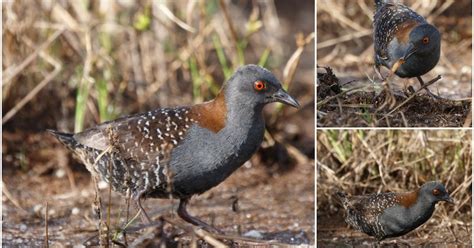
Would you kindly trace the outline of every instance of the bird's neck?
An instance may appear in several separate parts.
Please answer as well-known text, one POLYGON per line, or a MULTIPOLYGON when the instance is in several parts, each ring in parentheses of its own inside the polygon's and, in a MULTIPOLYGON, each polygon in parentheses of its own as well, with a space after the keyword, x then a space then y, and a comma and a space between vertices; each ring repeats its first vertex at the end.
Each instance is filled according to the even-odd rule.
POLYGON ((436 203, 430 200, 423 196, 423 194, 418 194, 418 198, 416 202, 410 207, 411 211, 410 210, 413 219, 416 219, 416 224, 420 225, 429 219, 432 215, 434 211, 436 203))
POLYGON ((251 99, 244 99, 241 97, 235 96, 232 94, 226 94, 226 90, 221 90, 218 94, 215 99, 193 106, 192 111, 192 117, 195 118, 201 127, 205 128, 217 133, 225 128, 231 129, 248 127, 249 128, 257 122, 263 122, 262 112, 263 110, 263 105, 255 105, 251 99))

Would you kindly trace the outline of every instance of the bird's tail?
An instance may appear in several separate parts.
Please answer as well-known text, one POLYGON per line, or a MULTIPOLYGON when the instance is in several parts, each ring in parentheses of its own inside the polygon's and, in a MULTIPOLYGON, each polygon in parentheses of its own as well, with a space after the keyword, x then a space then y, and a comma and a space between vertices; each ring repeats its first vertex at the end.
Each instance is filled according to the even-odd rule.
POLYGON ((55 130, 50 129, 46 130, 48 131, 54 135, 58 140, 69 148, 69 149, 74 150, 74 149, 77 145, 78 144, 76 140, 74 139, 73 134, 60 132, 55 130))
POLYGON ((347 196, 348 195, 344 193, 339 191, 340 192, 336 192, 335 195, 336 197, 344 207, 346 207, 348 202, 347 196))
POLYGON ((396 2, 398 1, 388 0, 375 0, 376 9, 378 9, 382 7, 384 5, 388 3, 391 3, 396 2))

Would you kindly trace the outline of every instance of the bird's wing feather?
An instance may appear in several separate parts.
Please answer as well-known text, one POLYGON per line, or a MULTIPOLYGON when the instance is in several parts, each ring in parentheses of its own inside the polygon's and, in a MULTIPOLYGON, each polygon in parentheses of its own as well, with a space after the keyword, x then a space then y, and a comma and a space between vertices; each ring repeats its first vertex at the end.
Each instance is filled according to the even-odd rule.
POLYGON ((403 28, 405 28, 404 23, 411 24, 407 27, 413 26, 413 23, 425 23, 426 21, 424 18, 412 10, 405 6, 400 4, 387 3, 380 8, 375 12, 374 19, 374 47, 375 51, 379 58, 383 59, 384 58, 388 59, 388 55, 387 48, 389 43, 397 33, 402 31, 403 28))
POLYGON ((188 108, 168 108, 166 109, 160 109, 144 113, 121 118, 110 122, 106 122, 85 131, 74 136, 77 141, 83 145, 89 147, 102 151, 112 149, 118 152, 122 159, 148 163, 153 162, 167 163, 170 158, 172 149, 179 144, 192 124, 192 120, 189 116, 188 108))

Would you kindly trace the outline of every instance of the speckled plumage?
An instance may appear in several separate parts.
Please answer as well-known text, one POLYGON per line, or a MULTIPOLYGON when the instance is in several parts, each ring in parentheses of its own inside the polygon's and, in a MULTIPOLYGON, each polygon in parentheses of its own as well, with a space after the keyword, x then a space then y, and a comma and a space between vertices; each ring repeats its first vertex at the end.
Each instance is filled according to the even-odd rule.
POLYGON ((182 218, 198 226, 206 224, 188 215, 185 209, 188 199, 193 195, 202 193, 219 184, 253 155, 263 140, 264 124, 262 109, 266 104, 277 101, 296 107, 300 105, 283 90, 280 83, 270 71, 255 65, 247 65, 238 69, 226 83, 214 100, 204 103, 185 107, 163 108, 110 121, 76 134, 69 134, 52 131, 59 140, 78 155, 92 174, 109 182, 114 190, 123 193, 129 191, 137 199, 148 197, 165 198, 172 197, 182 199, 178 212, 182 218), (256 83, 263 83, 264 89, 256 88, 256 83))
POLYGON ((427 182, 421 186, 418 190, 405 193, 381 193, 358 196, 348 196, 344 193, 340 192, 336 194, 345 210, 345 219, 348 224, 354 228, 371 236, 373 236, 380 240, 391 237, 395 237, 403 235, 413 230, 427 221, 431 216, 434 211, 437 202, 442 201, 453 202, 452 198, 448 194, 443 184, 439 182, 427 182))
POLYGON ((375 63, 377 67, 382 66, 392 69, 397 62, 402 59, 399 67, 394 73, 403 78, 417 77, 425 74, 433 68, 439 61, 441 36, 438 30, 432 25, 427 23, 424 18, 406 6, 389 0, 376 0, 376 9, 374 17, 374 39, 375 63))

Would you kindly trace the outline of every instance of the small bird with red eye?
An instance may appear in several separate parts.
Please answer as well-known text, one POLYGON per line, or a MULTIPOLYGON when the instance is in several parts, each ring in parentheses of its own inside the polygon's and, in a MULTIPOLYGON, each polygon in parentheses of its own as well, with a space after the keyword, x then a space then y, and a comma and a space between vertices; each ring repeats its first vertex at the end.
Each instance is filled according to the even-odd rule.
POLYGON ((140 200, 144 198, 175 198, 180 199, 178 215, 186 221, 212 231, 219 231, 188 213, 186 207, 189 200, 193 195, 200 194, 216 186, 223 181, 253 155, 263 141, 265 126, 262 110, 267 103, 280 102, 298 108, 298 102, 286 92, 273 74, 265 68, 255 65, 246 65, 239 68, 223 86, 215 99, 198 105, 167 108, 162 108, 109 121, 75 134, 64 133, 50 130, 55 136, 81 159, 93 176, 102 178, 110 184, 113 190, 123 193, 130 192, 145 218, 150 221, 143 208, 140 200))
POLYGON ((427 221, 432 216, 437 202, 444 201, 454 204, 454 200, 449 195, 445 187, 442 183, 435 181, 424 183, 419 189, 411 192, 401 193, 381 193, 357 196, 349 196, 341 192, 337 192, 336 196, 340 201, 345 211, 345 219, 348 224, 354 228, 378 239, 379 241, 388 238, 401 236, 415 229, 427 221))
MULTIPOLYGON (((421 77, 435 67, 438 62, 440 57, 441 35, 436 27, 426 22, 424 18, 406 6, 398 3, 392 0, 375 0, 376 8, 373 24, 374 28, 375 65, 378 72, 381 66, 385 66, 401 78, 409 78, 416 77, 423 87, 424 83, 421 77)), ((425 89, 430 96, 437 97, 426 88, 425 89)))

